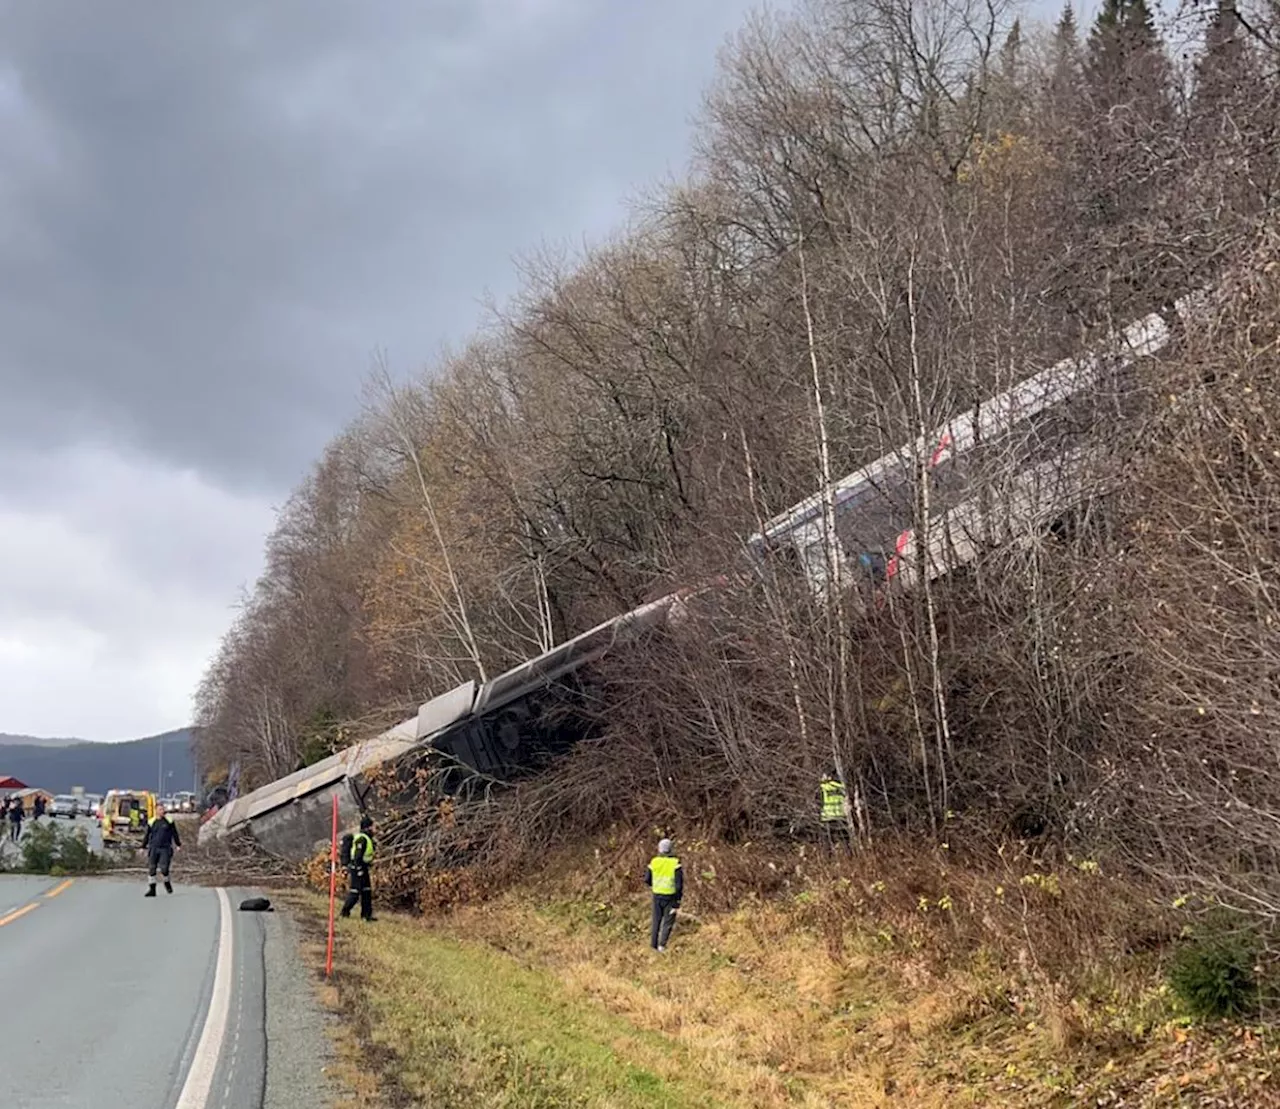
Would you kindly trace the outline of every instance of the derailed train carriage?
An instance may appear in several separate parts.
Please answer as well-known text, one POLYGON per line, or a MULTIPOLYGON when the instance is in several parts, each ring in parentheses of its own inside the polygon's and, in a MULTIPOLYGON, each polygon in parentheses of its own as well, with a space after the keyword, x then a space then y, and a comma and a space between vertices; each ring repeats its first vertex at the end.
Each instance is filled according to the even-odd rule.
POLYGON ((585 736, 591 715, 583 710, 586 668, 618 645, 663 624, 682 605, 686 590, 660 598, 604 623, 484 683, 467 682, 421 705, 417 715, 380 734, 227 803, 200 828, 201 844, 245 833, 271 854, 299 862, 311 856, 330 835, 333 797, 338 798, 341 823, 349 826, 369 804, 376 780, 388 770, 427 761, 437 768, 437 788, 447 793, 467 788, 477 781, 507 781, 535 770, 585 736))
POLYGON ((959 414, 931 432, 886 455, 774 517, 746 543, 756 568, 766 569, 774 558, 801 574, 818 596, 857 583, 865 587, 853 596, 878 595, 892 581, 908 589, 924 576, 934 578, 975 559, 982 549, 1028 537, 1074 508, 1096 491, 1091 472, 1105 446, 1097 440, 1103 410, 1124 414, 1143 362, 1167 348, 1178 324, 1188 322, 1212 293, 1199 290, 1129 325, 1087 354, 1062 361, 959 414), (928 477, 927 527, 920 529, 920 473, 928 477))

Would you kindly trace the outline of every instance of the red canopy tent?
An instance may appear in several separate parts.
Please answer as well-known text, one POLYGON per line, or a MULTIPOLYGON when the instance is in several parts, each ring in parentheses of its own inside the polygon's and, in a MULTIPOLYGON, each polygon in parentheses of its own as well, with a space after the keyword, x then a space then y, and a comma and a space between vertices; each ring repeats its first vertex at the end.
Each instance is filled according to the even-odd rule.
POLYGON ((13 777, 0 775, 0 791, 8 791, 24 789, 28 788, 25 783, 13 777))

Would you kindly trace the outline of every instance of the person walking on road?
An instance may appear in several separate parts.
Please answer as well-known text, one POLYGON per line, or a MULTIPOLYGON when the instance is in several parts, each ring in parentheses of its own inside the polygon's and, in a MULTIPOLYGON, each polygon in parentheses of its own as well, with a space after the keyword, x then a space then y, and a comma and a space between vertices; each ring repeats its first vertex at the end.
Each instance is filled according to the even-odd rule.
POLYGON ((366 922, 374 922, 370 869, 374 858, 375 848, 372 832, 374 823, 370 816, 366 815, 361 818, 359 831, 352 840, 349 860, 347 864, 349 884, 348 892, 340 913, 343 918, 348 918, 358 900, 360 904, 361 919, 366 922))
POLYGON ((679 858, 673 854, 673 843, 668 837, 658 843, 658 854, 651 860, 646 873, 646 883, 652 890, 651 947, 658 952, 665 952, 683 896, 683 873, 679 858))
POLYGON ((148 825, 142 841, 142 849, 148 853, 148 888, 145 897, 156 897, 156 878, 158 870, 163 880, 166 893, 172 894, 173 888, 170 879, 170 869, 173 853, 182 846, 177 826, 166 815, 165 807, 158 803, 154 820, 148 825))

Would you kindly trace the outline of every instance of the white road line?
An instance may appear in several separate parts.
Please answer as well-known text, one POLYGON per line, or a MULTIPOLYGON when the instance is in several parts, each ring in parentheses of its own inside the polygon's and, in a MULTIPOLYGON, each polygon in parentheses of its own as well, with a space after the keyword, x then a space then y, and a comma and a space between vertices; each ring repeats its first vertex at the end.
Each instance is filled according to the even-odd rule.
POLYGON ((233 956, 233 929, 230 903, 225 890, 220 888, 216 891, 220 907, 219 943, 213 987, 203 1029, 175 1109, 206 1109, 228 1024, 234 963, 233 956))

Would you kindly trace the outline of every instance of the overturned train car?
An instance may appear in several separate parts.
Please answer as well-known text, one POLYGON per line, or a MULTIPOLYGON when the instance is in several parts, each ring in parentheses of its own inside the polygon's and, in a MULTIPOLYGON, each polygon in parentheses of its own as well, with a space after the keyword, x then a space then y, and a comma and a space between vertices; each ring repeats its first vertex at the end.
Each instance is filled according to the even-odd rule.
POLYGON ((777 515, 746 542, 748 555, 760 572, 775 558, 799 572, 817 596, 858 584, 875 596, 892 580, 908 588, 925 578, 935 578, 969 562, 991 546, 1023 540, 1099 491, 1094 479, 1095 463, 1106 448, 1099 440, 1098 414, 1111 400, 1122 407, 1143 362, 1167 348, 1178 325, 1187 323, 1212 299, 1212 290, 1200 290, 1130 324, 1084 355, 1059 362, 963 412, 926 435, 891 452, 777 515), (921 475, 927 475, 929 508, 924 529, 919 527, 921 475))
POLYGON ((421 705, 417 715, 382 733, 227 803, 200 828, 201 844, 244 833, 273 855, 299 862, 311 856, 330 836, 333 798, 337 796, 342 826, 349 826, 368 805, 377 773, 426 756, 441 766, 443 789, 452 792, 478 779, 507 780, 534 769, 585 735, 588 717, 580 709, 584 690, 583 669, 618 645, 660 625, 679 611, 688 590, 668 595, 604 623, 484 683, 467 682, 421 705))

